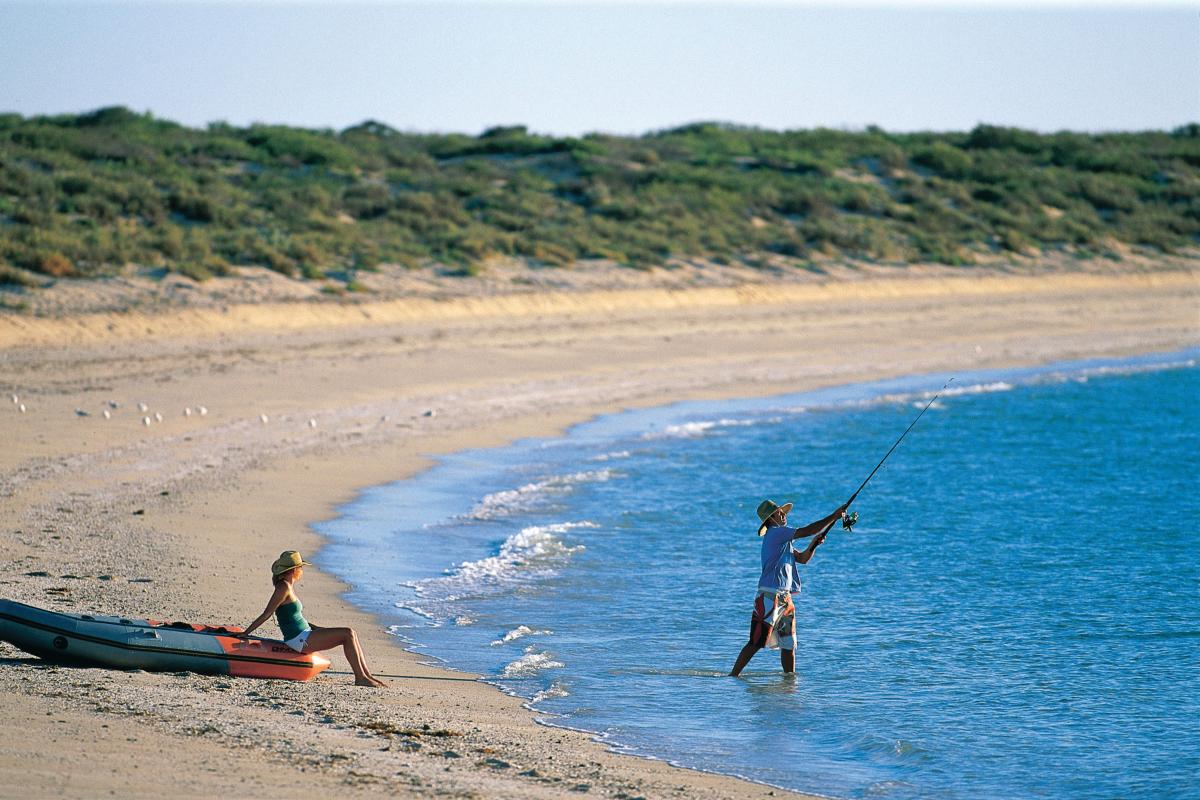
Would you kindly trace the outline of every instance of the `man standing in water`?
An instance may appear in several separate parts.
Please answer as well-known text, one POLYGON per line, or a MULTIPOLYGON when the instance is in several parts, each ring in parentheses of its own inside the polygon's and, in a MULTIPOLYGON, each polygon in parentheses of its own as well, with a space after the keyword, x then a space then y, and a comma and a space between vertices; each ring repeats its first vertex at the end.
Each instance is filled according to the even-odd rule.
POLYGON ((787 514, 792 510, 792 502, 779 506, 768 499, 759 504, 757 511, 761 523, 757 534, 763 538, 761 551, 762 571, 752 616, 750 638, 739 654, 730 674, 736 678, 754 655, 764 647, 780 649, 782 670, 786 673, 794 672, 795 624, 794 594, 800 593, 801 585, 795 569, 795 563, 806 564, 826 537, 830 529, 844 514, 850 503, 845 504, 828 516, 801 528, 786 527, 787 514), (794 550, 792 541, 808 537, 814 537, 805 551, 794 550))

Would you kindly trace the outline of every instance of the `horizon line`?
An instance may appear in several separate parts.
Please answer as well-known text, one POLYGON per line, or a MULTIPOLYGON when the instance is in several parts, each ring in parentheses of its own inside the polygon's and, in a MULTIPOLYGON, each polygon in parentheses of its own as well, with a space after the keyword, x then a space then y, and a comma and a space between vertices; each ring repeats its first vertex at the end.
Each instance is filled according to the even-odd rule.
POLYGON ((592 136, 609 136, 627 138, 640 138, 693 127, 711 125, 719 128, 770 133, 787 133, 824 130, 845 133, 866 133, 876 131, 886 134, 905 135, 944 135, 970 132, 980 126, 1023 131, 1044 136, 1070 134, 1099 136, 1106 135, 1159 133, 1169 134, 1189 126, 1200 125, 1200 117, 1182 122, 1172 127, 1085 129, 1068 128, 1046 129, 1032 128, 995 121, 978 120, 971 128, 948 129, 928 128, 887 128, 878 124, 822 124, 802 127, 784 128, 712 118, 687 120, 666 126, 645 129, 639 132, 629 132, 595 129, 576 134, 534 130, 522 122, 500 122, 485 126, 476 134, 461 130, 398 127, 378 117, 368 116, 346 125, 307 125, 299 123, 259 120, 240 123, 218 118, 198 124, 187 123, 158 114, 151 109, 140 110, 120 103, 99 106, 80 111, 65 111, 28 113, 13 109, 0 109, 0 117, 12 114, 27 120, 58 117, 85 117, 106 110, 123 109, 137 115, 148 116, 155 121, 163 122, 198 131, 204 131, 222 125, 235 128, 270 127, 284 127, 314 132, 342 134, 349 130, 372 123, 384 126, 402 135, 423 136, 466 136, 478 139, 491 130, 522 127, 528 135, 565 139, 582 139, 592 136))

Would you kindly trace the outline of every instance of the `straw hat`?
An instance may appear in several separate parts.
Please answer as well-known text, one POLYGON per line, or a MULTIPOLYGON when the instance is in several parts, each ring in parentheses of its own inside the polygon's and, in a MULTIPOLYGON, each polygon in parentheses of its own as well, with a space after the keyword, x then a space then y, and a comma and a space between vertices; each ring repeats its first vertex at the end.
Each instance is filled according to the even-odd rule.
POLYGON ((758 536, 763 536, 767 529, 766 520, 770 518, 776 511, 782 510, 786 516, 790 512, 794 503, 788 502, 781 506, 776 504, 770 500, 765 500, 757 507, 757 513, 762 523, 758 530, 758 536))
POLYGON ((311 566, 311 563, 303 560, 299 552, 293 550, 289 550, 282 553, 273 563, 271 567, 272 576, 276 577, 298 567, 307 566, 311 566))

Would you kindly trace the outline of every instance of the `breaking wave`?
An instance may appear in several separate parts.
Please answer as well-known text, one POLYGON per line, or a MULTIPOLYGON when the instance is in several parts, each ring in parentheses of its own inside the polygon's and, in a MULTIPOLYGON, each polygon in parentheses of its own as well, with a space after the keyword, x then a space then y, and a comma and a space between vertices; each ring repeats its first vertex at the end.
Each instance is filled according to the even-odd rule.
POLYGON ((563 663, 556 661, 546 652, 540 652, 530 645, 520 658, 506 665, 503 669, 501 675, 508 678, 523 677, 531 677, 544 670, 564 667, 563 663))
POLYGON ((478 560, 462 562, 443 576, 419 581, 412 585, 417 596, 448 602, 464 598, 491 595, 512 587, 552 575, 568 563, 573 555, 584 550, 584 544, 566 544, 559 536, 572 530, 598 527, 595 523, 584 521, 525 527, 504 541, 497 554, 478 560))
POLYGON ((505 490, 485 495, 468 515, 471 519, 488 520, 534 509, 549 495, 560 495, 568 493, 580 484, 602 482, 609 480, 615 474, 609 469, 599 469, 554 476, 526 484, 515 489, 505 490))

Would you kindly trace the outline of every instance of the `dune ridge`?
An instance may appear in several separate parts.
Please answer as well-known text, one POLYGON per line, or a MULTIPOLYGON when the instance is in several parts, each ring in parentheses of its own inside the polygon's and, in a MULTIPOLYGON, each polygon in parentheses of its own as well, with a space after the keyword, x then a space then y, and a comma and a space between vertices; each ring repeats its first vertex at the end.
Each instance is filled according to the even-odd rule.
POLYGON ((771 306, 965 296, 995 296, 1057 292, 1176 288, 1190 292, 1200 287, 1200 270, 1114 274, 1054 273, 1043 275, 999 275, 948 277, 883 278, 868 280, 836 280, 813 283, 750 283, 730 287, 664 288, 515 292, 501 295, 454 297, 420 297, 361 303, 310 302, 239 304, 221 307, 187 308, 165 312, 93 313, 54 318, 0 315, 0 348, 91 343, 147 337, 207 337, 262 331, 293 331, 386 324, 465 320, 504 316, 513 318, 577 314, 599 314, 755 306, 771 306))

